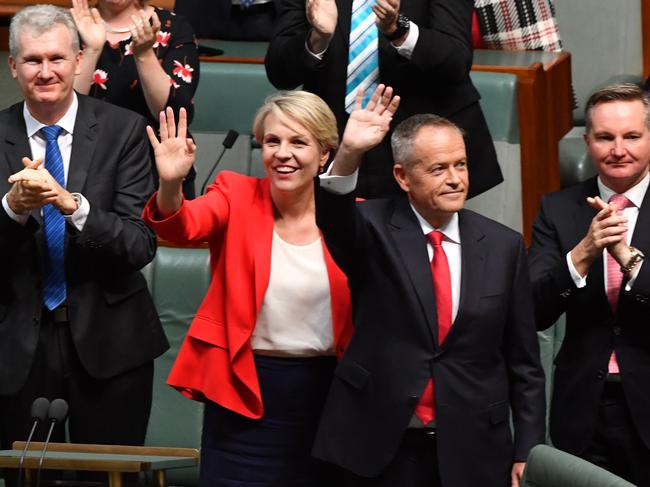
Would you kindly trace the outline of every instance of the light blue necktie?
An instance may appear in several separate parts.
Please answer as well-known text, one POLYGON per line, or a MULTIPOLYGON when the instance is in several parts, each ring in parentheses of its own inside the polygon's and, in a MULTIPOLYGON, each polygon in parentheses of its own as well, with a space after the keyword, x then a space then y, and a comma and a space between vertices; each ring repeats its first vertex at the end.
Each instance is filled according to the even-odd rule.
MULTIPOLYGON (((43 207, 43 213, 44 231, 48 257, 46 264, 46 268, 44 284, 44 304, 48 309, 53 310, 66 300, 66 287, 64 267, 64 256, 65 222, 63 215, 51 203, 43 207)), ((65 188, 65 183, 63 162, 58 143, 58 137, 63 129, 58 125, 42 127, 41 131, 46 137, 45 167, 61 187, 65 188)))
POLYGON ((347 72, 345 107, 348 113, 352 112, 356 99, 358 88, 364 88, 364 107, 378 85, 379 77, 378 50, 378 32, 375 23, 375 15, 371 8, 375 0, 353 0, 349 47, 349 56, 347 72))

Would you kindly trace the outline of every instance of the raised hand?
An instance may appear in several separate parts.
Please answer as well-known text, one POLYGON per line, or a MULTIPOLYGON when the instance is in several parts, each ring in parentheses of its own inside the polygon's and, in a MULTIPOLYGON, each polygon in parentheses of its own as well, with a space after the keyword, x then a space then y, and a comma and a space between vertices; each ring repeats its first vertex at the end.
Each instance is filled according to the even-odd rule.
POLYGON ((357 170, 364 153, 380 143, 388 131, 391 120, 399 105, 400 96, 393 96, 393 91, 391 87, 386 87, 382 84, 377 87, 366 107, 362 109, 363 91, 359 90, 356 100, 355 109, 351 114, 346 125, 341 144, 337 153, 330 174, 343 176, 350 175, 357 170))
POLYGON ((381 142, 388 131, 393 116, 399 106, 400 96, 393 96, 393 88, 380 84, 376 89, 366 106, 362 108, 363 90, 358 90, 355 108, 348 119, 343 136, 341 145, 351 152, 366 152, 381 142))
POLYGON ((134 24, 130 27, 133 44, 133 53, 135 57, 140 56, 151 50, 156 42, 161 26, 160 20, 154 10, 151 15, 151 23, 149 17, 144 10, 140 10, 137 15, 130 16, 134 24))
POLYGON ((72 0, 73 7, 69 10, 74 20, 82 40, 85 47, 98 51, 102 49, 106 40, 106 28, 98 10, 95 8, 90 9, 87 0, 72 0))
POLYGON ((176 126, 173 111, 169 106, 165 112, 160 112, 160 141, 156 136, 155 131, 147 125, 147 133, 151 144, 154 150, 156 166, 160 177, 161 184, 168 183, 180 185, 190 170, 195 159, 196 147, 192 139, 187 138, 187 115, 184 108, 180 108, 178 128, 176 126))

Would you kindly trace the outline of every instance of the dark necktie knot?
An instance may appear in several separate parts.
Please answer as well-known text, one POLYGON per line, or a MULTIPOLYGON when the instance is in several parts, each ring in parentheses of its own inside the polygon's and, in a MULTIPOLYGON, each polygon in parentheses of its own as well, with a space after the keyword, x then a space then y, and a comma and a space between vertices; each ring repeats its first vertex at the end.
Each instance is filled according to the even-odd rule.
POLYGON ((432 246, 436 247, 441 246, 441 244, 444 238, 444 234, 440 231, 434 230, 427 234, 427 237, 432 246))
POLYGON ((41 127, 41 131, 45 137, 48 142, 57 141, 59 136, 62 132, 63 128, 57 125, 53 125, 49 126, 41 127))

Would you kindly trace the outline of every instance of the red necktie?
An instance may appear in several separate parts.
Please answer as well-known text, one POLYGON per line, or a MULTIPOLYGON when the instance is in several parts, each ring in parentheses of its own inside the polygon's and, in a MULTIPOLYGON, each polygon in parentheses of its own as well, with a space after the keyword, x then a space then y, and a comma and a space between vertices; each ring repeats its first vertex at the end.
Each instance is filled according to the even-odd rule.
MULTIPOLYGON (((617 303, 623 278, 623 274, 620 270, 620 264, 607 252, 607 295, 609 303, 613 313, 616 314, 617 303)), ((620 194, 614 194, 609 198, 609 203, 614 205, 620 210, 633 205, 628 198, 620 194)), ((609 361, 608 368, 608 372, 614 374, 620 373, 619 367, 616 359, 615 352, 612 352, 609 361)))
MULTIPOLYGON (((448 333, 452 323, 452 303, 451 280, 450 271, 447 257, 441 244, 444 236, 440 231, 432 231, 427 236, 433 247, 433 258, 431 262, 431 266, 435 295, 437 316, 438 320, 438 340, 441 346, 448 333)), ((435 406, 433 382, 430 378, 423 392, 414 413, 423 424, 429 424, 435 417, 435 406)))

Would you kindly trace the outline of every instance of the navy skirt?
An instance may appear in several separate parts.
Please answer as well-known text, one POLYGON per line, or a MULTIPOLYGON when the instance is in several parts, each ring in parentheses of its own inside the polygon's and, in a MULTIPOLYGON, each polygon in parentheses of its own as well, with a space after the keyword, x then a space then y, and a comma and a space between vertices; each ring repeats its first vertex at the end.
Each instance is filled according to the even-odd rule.
POLYGON ((264 416, 259 420, 250 419, 210 402, 206 403, 203 426, 200 472, 200 487, 331 487, 340 485, 338 468, 312 458, 310 454, 319 419, 331 381, 336 362, 334 357, 294 358, 279 358, 256 355, 255 360, 264 408, 264 416))

